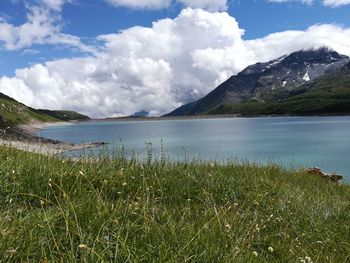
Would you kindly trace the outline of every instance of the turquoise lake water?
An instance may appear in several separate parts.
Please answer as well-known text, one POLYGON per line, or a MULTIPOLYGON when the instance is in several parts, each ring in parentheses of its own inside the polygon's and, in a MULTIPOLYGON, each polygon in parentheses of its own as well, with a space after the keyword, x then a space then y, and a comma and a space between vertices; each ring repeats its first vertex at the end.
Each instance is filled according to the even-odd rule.
MULTIPOLYGON (((177 160, 192 159, 209 160, 222 162, 234 159, 241 161, 246 160, 254 162, 265 163, 271 161, 289 167, 310 167, 317 166, 328 172, 335 172, 345 175, 349 182, 350 170, 350 117, 287 117, 285 118, 239 118, 205 119, 141 121, 88 122, 71 125, 49 127, 40 131, 39 135, 47 138, 76 143, 103 141, 112 143, 108 146, 110 151, 115 148, 123 145, 129 154, 134 150, 142 157, 147 156, 147 144, 151 143, 154 156, 159 159, 162 151, 168 159, 177 160)), ((74 156, 82 152, 73 152, 74 156)))

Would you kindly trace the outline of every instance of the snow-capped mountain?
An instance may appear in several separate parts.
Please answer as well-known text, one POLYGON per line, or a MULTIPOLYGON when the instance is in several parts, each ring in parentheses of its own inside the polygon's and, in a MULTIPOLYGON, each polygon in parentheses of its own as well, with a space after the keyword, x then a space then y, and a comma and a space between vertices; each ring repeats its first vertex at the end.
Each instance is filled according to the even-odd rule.
POLYGON ((301 94, 307 91, 311 87, 313 82, 321 77, 334 72, 342 68, 350 62, 349 57, 340 54, 332 50, 325 48, 314 50, 304 50, 293 53, 265 63, 258 63, 248 67, 238 74, 230 78, 202 99, 185 105, 168 114, 170 116, 205 114, 210 112, 222 105, 236 104, 253 101, 263 103, 282 100, 294 95, 301 94))

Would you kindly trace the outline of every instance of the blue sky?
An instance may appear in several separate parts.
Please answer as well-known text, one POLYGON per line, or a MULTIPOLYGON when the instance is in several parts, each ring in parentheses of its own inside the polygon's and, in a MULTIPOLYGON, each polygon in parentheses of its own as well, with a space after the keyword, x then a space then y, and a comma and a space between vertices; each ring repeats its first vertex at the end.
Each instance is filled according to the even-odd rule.
MULTIPOLYGON (((237 20, 241 28, 245 30, 244 39, 253 39, 262 37, 274 32, 289 30, 303 30, 314 24, 325 23, 334 23, 350 27, 350 5, 333 8, 328 7, 319 2, 310 5, 306 5, 299 1, 294 1, 286 3, 273 3, 263 0, 232 0, 228 2, 227 12, 237 20)), ((102 0, 76 0, 72 3, 64 6, 61 13, 63 21, 62 32, 81 37, 83 41, 92 41, 96 36, 115 32, 134 26, 143 26, 150 27, 153 21, 165 18, 175 18, 184 6, 178 3, 173 3, 170 7, 158 10, 136 9, 125 7, 115 7, 102 0)), ((27 66, 45 60, 82 55, 65 48, 49 45, 32 45, 34 46, 14 51, 0 51, 0 74, 9 76, 13 75, 15 69, 27 66), (31 51, 22 53, 27 49, 31 51)), ((25 1, 20 1, 1 0, 0 5, 0 16, 12 24, 17 25, 23 24, 26 20, 26 14, 25 1)), ((35 3, 36 1, 31 0, 26 3, 35 3)))
POLYGON ((229 76, 238 72, 251 63, 268 60, 298 49, 315 47, 326 45, 344 54, 350 54, 350 0, 0 0, 0 92, 4 92, 34 107, 62 107, 81 111, 98 116, 119 116, 141 111, 154 112, 154 115, 164 113, 172 108, 204 95, 229 76), (130 97, 134 94, 147 98, 142 102, 132 98, 126 106, 121 94, 130 97), (148 102, 165 97, 163 93, 172 94, 168 101, 150 106, 148 102), (95 112, 93 109, 101 105, 109 105, 110 109, 105 112, 95 112), (89 98, 79 98, 81 89, 91 94, 89 98), (149 80, 153 80, 163 84, 154 89, 149 80), (57 103, 56 98, 61 96, 61 101, 70 100, 67 104, 57 103), (164 79, 159 79, 159 70, 165 70, 164 79), (129 29, 137 25, 138 29, 129 29), (70 97, 66 97, 68 88, 70 97))

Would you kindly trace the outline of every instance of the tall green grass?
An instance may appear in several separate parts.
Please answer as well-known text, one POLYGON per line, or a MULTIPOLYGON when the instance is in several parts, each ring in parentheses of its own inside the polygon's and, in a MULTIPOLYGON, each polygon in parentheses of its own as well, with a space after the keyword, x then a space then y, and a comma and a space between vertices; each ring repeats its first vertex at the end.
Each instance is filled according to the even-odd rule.
POLYGON ((83 161, 64 160, 0 147, 0 262, 291 262, 350 262, 350 187, 346 185, 337 185, 301 172, 284 170, 273 165, 262 166, 246 163, 241 164, 231 163, 223 165, 197 162, 173 163, 164 160, 157 162, 141 162, 120 156, 113 161, 102 157, 94 161, 83 161))

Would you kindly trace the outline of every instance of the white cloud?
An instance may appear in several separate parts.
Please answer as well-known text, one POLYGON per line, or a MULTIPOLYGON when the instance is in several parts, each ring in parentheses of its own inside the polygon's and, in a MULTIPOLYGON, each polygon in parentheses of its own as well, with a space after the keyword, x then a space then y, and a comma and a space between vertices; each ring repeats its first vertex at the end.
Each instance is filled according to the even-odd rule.
POLYGON ((164 19, 153 23, 152 28, 140 27, 133 27, 118 33, 99 36, 98 39, 101 44, 100 51, 89 57, 57 60, 18 70, 13 78, 0 77, 0 91, 33 107, 42 108, 76 110, 94 117, 119 116, 128 115, 145 110, 154 115, 164 114, 182 104, 202 97, 230 76, 237 73, 247 66, 260 61, 267 61, 288 53, 301 49, 328 46, 343 54, 350 55, 350 30, 336 25, 315 25, 304 31, 288 31, 272 34, 260 39, 245 41, 242 37, 244 31, 240 29, 235 19, 226 13, 212 13, 197 9, 183 9, 176 19, 164 19))
POLYGON ((342 54, 350 56, 350 29, 331 24, 320 24, 312 26, 305 31, 288 31, 271 34, 263 38, 246 42, 247 47, 254 52, 256 57, 263 61, 269 60, 273 57, 277 57, 280 55, 287 54, 298 50, 315 48, 326 47, 333 49, 342 54))
POLYGON ((301 2, 305 4, 311 5, 314 1, 315 0, 267 0, 270 2, 280 3, 291 2, 301 2))
POLYGON ((117 7, 121 6, 130 8, 141 9, 159 9, 168 8, 172 2, 176 2, 181 3, 184 7, 198 8, 205 9, 209 11, 221 11, 227 9, 227 0, 104 0, 107 2, 117 7))
POLYGON ((26 23, 16 26, 0 19, 0 50, 16 50, 25 48, 37 44, 60 44, 78 48, 79 50, 87 52, 92 52, 93 48, 87 46, 82 43, 78 37, 62 33, 60 12, 64 3, 71 2, 67 0, 44 0, 41 5, 26 5, 27 12, 26 23))
POLYGON ((43 4, 47 6, 46 7, 53 10, 60 11, 63 5, 67 3, 71 2, 71 0, 42 0, 43 4))
MULTIPOLYGON (((341 6, 348 5, 350 4, 350 0, 324 0, 320 1, 323 5, 333 7, 337 7, 341 6)), ((270 2, 280 3, 291 2, 301 2, 305 4, 311 5, 317 0, 267 0, 270 2)))
POLYGON ((195 8, 200 8, 205 9, 211 11, 219 11, 226 10, 227 8, 227 0, 176 0, 179 2, 188 7, 195 8))
MULTIPOLYGON (((43 108, 65 108, 78 110, 93 116, 129 115, 142 110, 150 111, 154 114, 162 114, 190 100, 203 96, 231 74, 239 70, 246 65, 247 55, 241 36, 243 32, 236 21, 226 13, 211 13, 198 9, 184 9, 176 19, 164 19, 154 23, 152 28, 134 27, 117 34, 102 35, 98 39, 104 43, 101 52, 92 57, 60 60, 37 65, 25 69, 17 70, 11 86, 0 83, 0 91, 20 100, 34 107, 43 108), (206 69, 205 64, 208 59, 205 53, 214 52, 231 48, 236 49, 237 57, 228 61, 225 65, 216 61, 215 71, 206 69), (26 96, 18 95, 28 90, 32 91, 26 96)), ((12 80, 6 79, 5 84, 12 80)))
POLYGON ((169 7, 171 3, 171 0, 104 0, 107 2, 115 6, 122 6, 130 8, 143 9, 160 9, 169 7))
POLYGON ((27 55, 35 55, 40 53, 40 51, 38 50, 30 49, 26 49, 22 51, 21 54, 22 56, 27 55))
POLYGON ((324 5, 333 7, 337 7, 345 5, 349 5, 350 4, 350 0, 323 0, 324 5))

